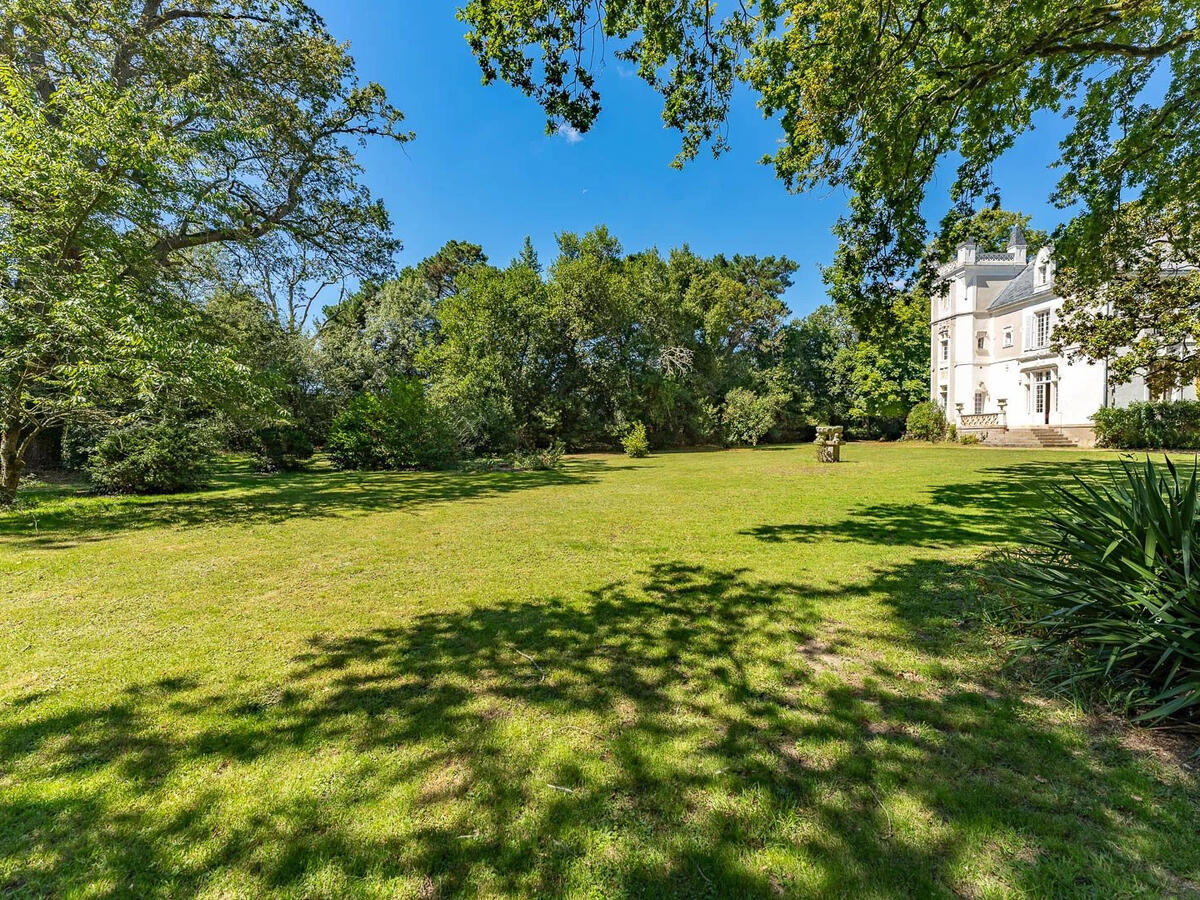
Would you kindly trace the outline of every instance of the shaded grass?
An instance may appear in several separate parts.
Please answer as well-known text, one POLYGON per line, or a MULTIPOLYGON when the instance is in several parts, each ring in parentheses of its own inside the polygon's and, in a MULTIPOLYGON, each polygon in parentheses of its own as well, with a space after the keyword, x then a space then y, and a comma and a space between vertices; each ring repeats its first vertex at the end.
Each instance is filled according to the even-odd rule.
POLYGON ((114 501, 61 494, 47 499, 37 535, 13 515, 0 536, 0 889, 18 896, 421 896, 481 895, 679 896, 1188 894, 1200 877, 1196 773, 1062 702, 1040 696, 1003 668, 1004 650, 968 619, 981 585, 973 557, 1037 519, 1038 486, 1075 472, 1100 474, 1100 456, 849 445, 845 466, 816 467, 811 449, 575 459, 564 472, 354 476, 319 471, 267 481, 234 471, 217 490, 187 497, 114 501))

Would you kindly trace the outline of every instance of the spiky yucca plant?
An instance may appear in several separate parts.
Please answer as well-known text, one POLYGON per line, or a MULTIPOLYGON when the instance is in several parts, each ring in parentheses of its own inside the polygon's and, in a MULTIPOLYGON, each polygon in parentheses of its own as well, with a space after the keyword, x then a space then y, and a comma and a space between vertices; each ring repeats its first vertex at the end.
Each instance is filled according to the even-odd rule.
POLYGON ((1145 722, 1176 715, 1192 716, 1200 709, 1200 518, 1197 465, 1183 474, 1170 460, 1160 469, 1147 457, 1143 463, 1123 460, 1108 486, 1094 486, 1077 477, 1070 488, 1056 486, 1042 534, 1015 558, 1005 580, 1034 609, 1038 644, 1071 644, 1082 660, 1066 681, 1102 680, 1126 692, 1145 722))

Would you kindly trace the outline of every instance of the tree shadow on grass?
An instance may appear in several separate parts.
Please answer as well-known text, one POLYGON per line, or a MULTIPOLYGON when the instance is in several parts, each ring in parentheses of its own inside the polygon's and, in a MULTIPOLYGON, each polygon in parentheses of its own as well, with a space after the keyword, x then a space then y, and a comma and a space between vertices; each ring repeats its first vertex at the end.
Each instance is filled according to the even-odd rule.
POLYGON ((227 469, 214 478, 208 490, 181 495, 105 497, 58 489, 49 490, 45 508, 0 514, 0 543, 41 548, 67 547, 121 533, 154 528, 183 528, 207 525, 250 525, 275 523, 295 518, 311 519, 413 509, 434 503, 479 499, 523 490, 594 482, 600 472, 619 469, 597 460, 569 460, 559 470, 471 472, 453 471, 413 472, 366 472, 323 469, 267 476, 251 472, 248 466, 227 469))
POLYGON ((1092 483, 1109 477, 1117 461, 1086 459, 1066 459, 1060 461, 1034 461, 980 470, 980 480, 935 485, 927 490, 928 499, 922 502, 870 504, 852 508, 844 519, 831 523, 761 524, 740 533, 771 543, 855 542, 918 548, 950 548, 963 545, 995 543, 1017 540, 1042 519, 1044 510, 1053 502, 1048 493, 1055 486, 1069 486, 1076 477, 1092 483))
POLYGON ((1142 892, 1169 892, 1199 865, 1189 826, 1197 798, 1195 779, 1148 772, 1120 745, 1096 745, 1011 684, 980 685, 955 668, 980 648, 952 619, 953 600, 927 614, 915 593, 958 573, 958 567, 905 564, 882 570, 855 591, 878 594, 909 626, 871 637, 929 661, 932 674, 906 680, 849 656, 809 653, 822 630, 821 605, 842 593, 750 579, 744 572, 666 563, 574 598, 543 598, 419 616, 404 624, 351 635, 315 636, 281 685, 214 689, 182 677, 135 684, 109 703, 33 701, 0 717, 0 890, 39 896, 87 886, 95 896, 176 896, 198 892, 461 895, 547 895, 586 890, 608 896, 765 896, 842 893, 930 896, 995 888, 1055 895, 1087 894, 1101 877, 1142 892), (949 644, 953 634, 954 658, 925 654, 949 644))

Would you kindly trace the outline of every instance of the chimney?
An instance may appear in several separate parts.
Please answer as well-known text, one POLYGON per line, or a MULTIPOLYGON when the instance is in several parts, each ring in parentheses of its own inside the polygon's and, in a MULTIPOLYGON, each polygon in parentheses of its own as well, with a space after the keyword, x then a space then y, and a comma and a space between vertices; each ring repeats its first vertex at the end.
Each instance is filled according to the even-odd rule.
POLYGON ((970 240, 957 246, 957 263, 962 264, 971 265, 976 263, 977 251, 977 247, 973 240, 970 240))

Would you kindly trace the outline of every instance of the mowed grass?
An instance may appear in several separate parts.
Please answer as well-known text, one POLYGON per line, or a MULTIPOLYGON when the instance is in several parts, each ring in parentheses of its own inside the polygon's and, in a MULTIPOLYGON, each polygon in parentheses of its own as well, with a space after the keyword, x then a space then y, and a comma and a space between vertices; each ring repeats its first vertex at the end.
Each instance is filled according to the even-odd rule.
POLYGON ((0 516, 0 895, 81 897, 796 896, 1196 895, 1200 877, 1200 787, 1187 755, 1040 691, 1010 666, 1003 639, 971 616, 981 583, 978 555, 1014 539, 1038 516, 1039 489, 1072 473, 1100 476, 1113 455, 851 444, 840 466, 816 466, 812 447, 571 459, 560 473, 390 474, 315 472, 268 478, 231 468, 213 490, 182 497, 107 499, 44 487, 39 509, 0 516))

